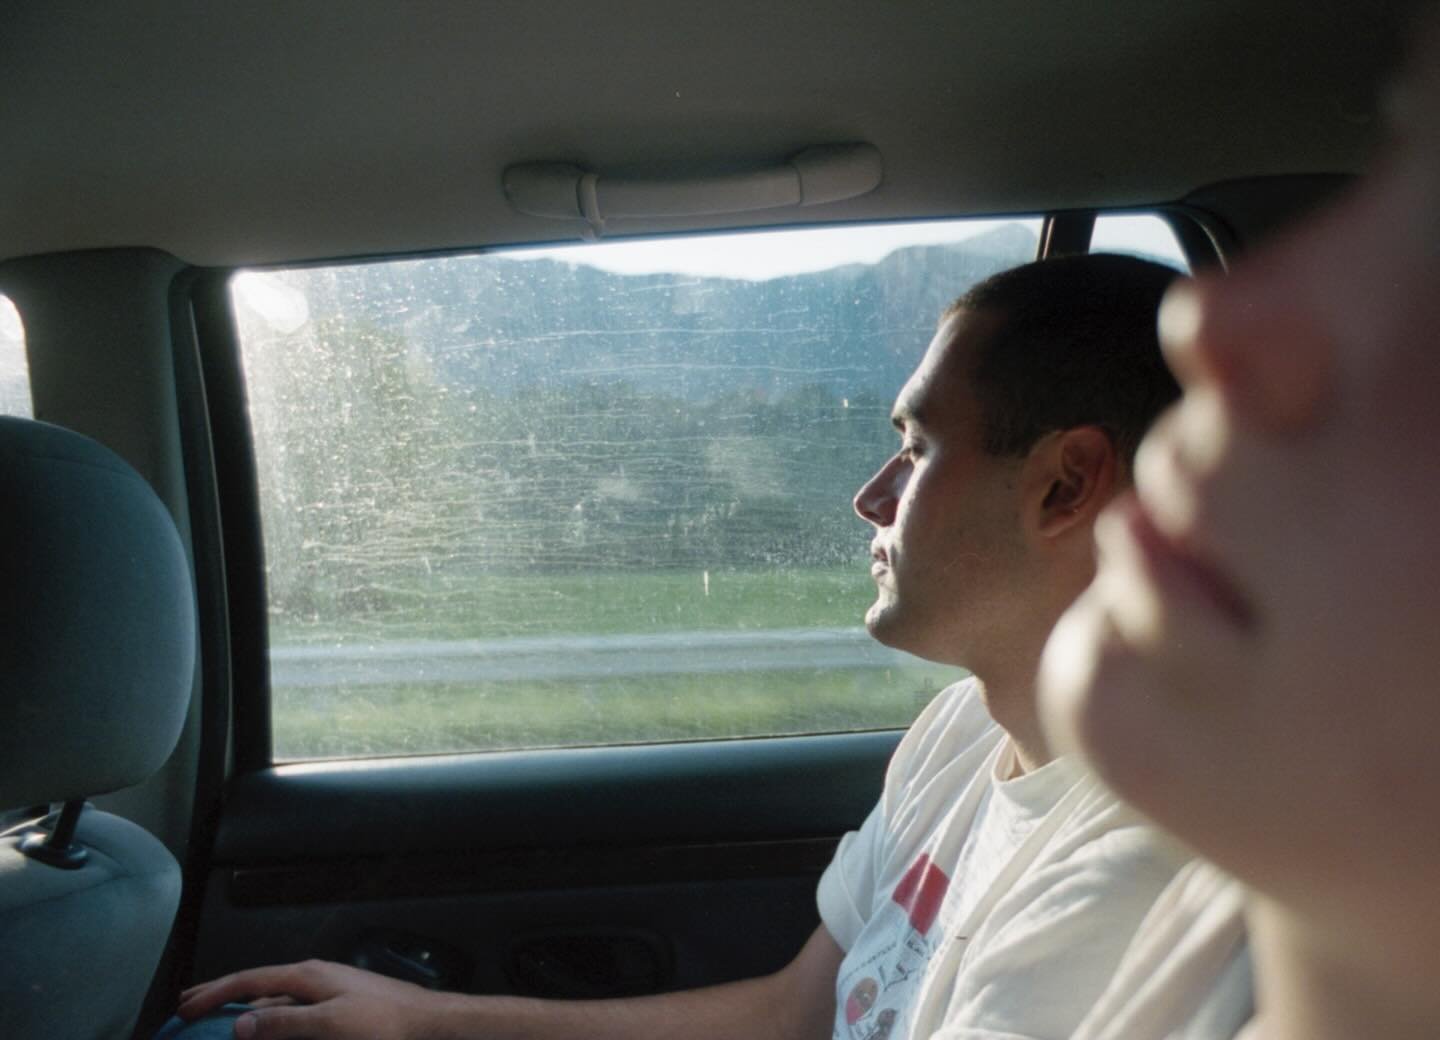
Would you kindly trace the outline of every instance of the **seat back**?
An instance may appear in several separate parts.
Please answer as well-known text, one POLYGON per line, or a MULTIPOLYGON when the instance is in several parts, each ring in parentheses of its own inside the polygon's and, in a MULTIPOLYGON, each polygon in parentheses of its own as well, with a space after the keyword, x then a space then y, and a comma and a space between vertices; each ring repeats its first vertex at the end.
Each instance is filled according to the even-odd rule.
POLYGON ((0 835, 0 1037, 91 1040, 128 1037, 173 923, 180 888, 178 864, 160 842, 132 822, 86 807, 83 799, 139 783, 160 767, 173 749, 184 720, 194 675, 195 605, 188 562, 170 515, 144 480, 116 455, 86 437, 43 423, 0 416, 0 813, 12 822, 0 835))

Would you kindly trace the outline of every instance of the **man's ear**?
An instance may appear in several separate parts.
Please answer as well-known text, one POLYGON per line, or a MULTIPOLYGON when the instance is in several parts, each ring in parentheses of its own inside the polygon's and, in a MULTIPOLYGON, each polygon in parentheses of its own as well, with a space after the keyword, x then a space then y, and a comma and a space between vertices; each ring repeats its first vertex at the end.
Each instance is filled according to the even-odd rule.
POLYGON ((1091 525, 1099 512, 1114 495, 1122 478, 1121 463, 1111 436, 1097 426, 1081 426, 1049 435, 1037 446, 1030 459, 1034 471, 1031 476, 1030 514, 1036 533, 1045 538, 1056 538, 1077 527, 1091 525))

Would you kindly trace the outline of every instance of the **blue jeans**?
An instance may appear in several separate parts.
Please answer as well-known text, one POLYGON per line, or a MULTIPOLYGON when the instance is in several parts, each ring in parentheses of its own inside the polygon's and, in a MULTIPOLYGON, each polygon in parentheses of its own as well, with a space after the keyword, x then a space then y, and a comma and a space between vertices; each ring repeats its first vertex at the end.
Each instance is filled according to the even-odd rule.
POLYGON ((172 1018, 155 1035, 153 1040, 233 1040, 233 1021, 251 1008, 242 1004, 227 1004, 201 1019, 187 1023, 177 1018, 172 1018))

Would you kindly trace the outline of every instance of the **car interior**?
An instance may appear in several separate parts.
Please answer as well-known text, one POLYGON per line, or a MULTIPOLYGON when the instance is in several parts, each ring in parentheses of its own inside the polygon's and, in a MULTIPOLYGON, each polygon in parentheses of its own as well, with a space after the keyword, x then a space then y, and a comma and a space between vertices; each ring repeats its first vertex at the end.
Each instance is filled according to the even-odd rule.
POLYGON ((1415 3, 1189 0, 1073 5, 882 3, 311 2, 58 4, 20 1, 0 11, 0 618, 0 1034, 12 1037, 148 1037, 190 983, 245 967, 321 956, 441 989, 585 998, 664 992, 778 970, 816 926, 814 886, 841 836, 866 818, 902 729, 953 674, 873 644, 864 634, 867 534, 849 499, 894 445, 888 407, 948 303, 985 274, 1037 257, 1117 249, 1190 270, 1218 267, 1345 186, 1382 142, 1386 77, 1404 50, 1415 3))

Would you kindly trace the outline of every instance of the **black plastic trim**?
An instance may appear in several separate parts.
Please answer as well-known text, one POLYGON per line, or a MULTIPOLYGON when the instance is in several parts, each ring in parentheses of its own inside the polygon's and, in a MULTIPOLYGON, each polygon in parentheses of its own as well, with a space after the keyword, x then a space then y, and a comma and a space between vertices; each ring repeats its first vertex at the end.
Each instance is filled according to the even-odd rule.
POLYGON ((755 877, 818 876, 833 857, 838 841, 835 837, 783 841, 669 846, 597 847, 410 855, 281 867, 240 868, 230 872, 227 891, 230 904, 239 907, 361 902, 518 892, 736 880, 755 877))
POLYGON ((1080 210, 1052 213, 1047 216, 1042 226, 1039 254, 1040 259, 1072 255, 1082 255, 1089 251, 1096 219, 1096 211, 1080 210))
POLYGON ((1225 256, 1217 237, 1205 224, 1203 217, 1183 207, 1168 207, 1156 211, 1172 230, 1192 272, 1197 274, 1203 271, 1219 268, 1225 270, 1225 256))
POLYGON ((1303 174, 1266 176, 1223 181, 1197 189, 1185 197, 1178 208, 1202 222, 1228 263, 1242 250, 1250 248, 1257 242, 1277 233, 1335 197, 1356 179, 1348 174, 1303 174))
POLYGON ((225 555, 216 481, 212 430, 190 293, 203 272, 192 268, 179 274, 170 289, 170 322, 182 460, 185 477, 198 620, 200 712, 194 790, 186 852, 182 859, 182 890, 169 950, 147 1006, 147 1019, 163 1020, 160 1005, 169 1006, 192 962, 229 756, 231 690, 229 616, 224 568, 225 555))
POLYGON ((232 783, 215 849, 215 866, 234 868, 447 853, 586 846, 624 847, 738 843, 835 837, 858 825, 874 805, 899 732, 881 732, 762 740, 461 755, 282 766, 240 775, 232 783))
POLYGON ((272 759, 268 637, 264 562, 255 458, 239 347, 228 290, 230 271, 212 269, 195 282, 192 297, 202 375, 209 402, 209 415, 221 527, 224 533, 225 580, 228 591, 234 769, 242 773, 267 767, 272 759))

